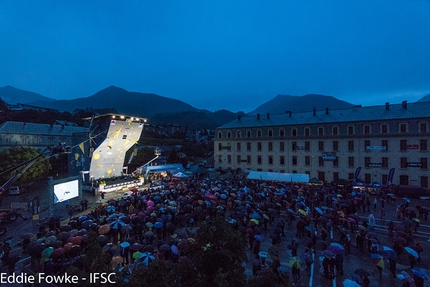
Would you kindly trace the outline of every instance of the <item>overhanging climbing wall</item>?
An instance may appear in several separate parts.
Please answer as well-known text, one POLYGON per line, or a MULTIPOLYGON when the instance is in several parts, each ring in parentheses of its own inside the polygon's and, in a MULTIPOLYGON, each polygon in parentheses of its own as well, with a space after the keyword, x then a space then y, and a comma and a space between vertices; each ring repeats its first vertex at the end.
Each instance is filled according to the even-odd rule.
POLYGON ((138 142, 144 126, 143 122, 131 120, 134 118, 127 118, 123 119, 119 118, 112 118, 110 124, 106 138, 94 151, 91 159, 90 174, 94 179, 107 178, 116 176, 120 176, 123 170, 126 151, 131 148, 134 144, 138 142))

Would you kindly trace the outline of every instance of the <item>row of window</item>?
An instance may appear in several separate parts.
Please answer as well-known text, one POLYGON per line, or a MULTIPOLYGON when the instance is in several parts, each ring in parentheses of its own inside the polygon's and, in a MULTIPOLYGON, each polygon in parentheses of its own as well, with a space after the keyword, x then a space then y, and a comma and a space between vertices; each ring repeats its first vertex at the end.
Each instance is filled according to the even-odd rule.
MULTIPOLYGON (((428 169, 428 158, 420 158, 420 160, 416 162, 410 162, 405 156, 400 159, 400 168, 417 167, 423 169, 428 169)), ((364 157, 364 167, 376 167, 389 168, 389 157, 382 157, 380 161, 376 162, 370 157, 364 157)), ((328 160, 322 156, 318 156, 318 166, 323 167, 330 161, 333 167, 339 167, 339 157, 333 157, 328 160)), ((236 163, 239 164, 241 163, 252 164, 252 156, 248 154, 245 158, 240 155, 236 155, 236 163)), ((356 162, 355 157, 348 157, 346 162, 348 167, 356 167, 356 162)), ((286 164, 286 156, 279 156, 277 164, 281 165, 281 166, 286 164)), ((290 164, 293 166, 299 165, 299 161, 297 156, 292 156, 290 164)), ((311 166, 311 156, 304 156, 304 166, 311 166)), ((270 155, 267 158, 267 163, 271 165, 275 164, 274 160, 274 156, 270 155)), ((263 164, 263 158, 261 155, 257 155, 257 164, 263 164)), ((232 156, 228 154, 227 159, 227 163, 232 163, 232 156)), ((222 163, 223 159, 222 155, 218 155, 218 162, 222 163)))
MULTIPOLYGON (((389 126, 388 124, 380 124, 378 129, 370 125, 364 125, 362 130, 362 134, 366 135, 375 134, 386 134, 390 133, 389 126)), ((327 131, 328 127, 320 127, 316 128, 316 135, 320 136, 329 135, 340 135, 340 130, 339 126, 333 126, 329 132, 327 131)), ((299 132, 299 128, 294 127, 290 129, 290 135, 294 137, 295 136, 311 136, 311 127, 306 127, 300 130, 303 132, 299 132)), ((397 131, 390 131, 396 133, 409 133, 414 131, 410 131, 408 123, 399 123, 397 131)), ((263 135, 263 130, 257 129, 254 137, 261 137, 265 136, 269 137, 273 137, 275 133, 273 129, 268 129, 265 135, 263 135)), ((417 132, 424 133, 428 132, 428 125, 426 121, 419 123, 417 132)), ((351 125, 346 127, 346 135, 354 135, 358 134, 355 126, 351 125)), ((280 137, 286 137, 286 128, 280 128, 277 135, 280 137)), ((235 132, 235 138, 242 138, 242 132, 239 130, 235 132)), ((246 130, 246 138, 252 138, 252 130, 246 130)), ((227 131, 226 138, 232 138, 233 134, 231 131, 227 131)), ((218 131, 218 137, 220 140, 223 136, 222 131, 218 131)))
MULTIPOLYGON (((4 137, 0 137, 0 144, 7 144, 5 145, 12 144, 20 144, 24 145, 35 144, 43 144, 45 141, 43 137, 39 136, 22 136, 18 137, 6 136, 2 136, 4 137)), ((49 144, 54 144, 59 141, 62 142, 66 142, 66 138, 64 137, 59 138, 50 136, 51 137, 46 137, 48 145, 49 144)))
MULTIPOLYGON (((427 151, 428 145, 428 139, 421 139, 418 144, 408 144, 407 140, 400 140, 399 145, 400 151, 413 150, 427 151)), ((375 150, 381 150, 388 151, 389 145, 389 140, 382 140, 380 146, 371 146, 371 140, 364 140, 364 151, 375 150)), ((311 141, 305 141, 304 145, 300 145, 296 142, 291 142, 291 150, 293 151, 300 150, 311 151, 311 141)), ((347 151, 355 151, 355 140, 351 140, 347 142, 347 151)), ((339 151, 339 141, 333 140, 331 146, 333 151, 339 151)), ((318 141, 318 151, 325 151, 325 141, 318 141)), ((274 142, 267 142, 267 151, 274 151, 274 142)), ((230 145, 223 147, 222 143, 218 143, 218 150, 224 150, 222 149, 232 150, 230 145)), ((279 151, 281 152, 285 151, 285 142, 279 142, 279 151)), ((246 142, 246 151, 252 151, 252 142, 246 142)), ((257 142, 257 151, 263 151, 263 142, 257 142)), ((242 143, 237 141, 236 146, 236 151, 242 151, 242 143)))

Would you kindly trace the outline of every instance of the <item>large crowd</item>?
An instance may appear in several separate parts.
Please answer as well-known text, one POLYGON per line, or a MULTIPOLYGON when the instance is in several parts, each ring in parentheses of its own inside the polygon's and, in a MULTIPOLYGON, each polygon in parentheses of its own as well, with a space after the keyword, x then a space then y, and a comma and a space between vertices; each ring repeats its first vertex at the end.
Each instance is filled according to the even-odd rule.
MULTIPOLYGON (((253 181, 238 177, 233 177, 227 180, 217 180, 190 178, 169 180, 157 188, 133 189, 123 198, 102 202, 94 210, 84 210, 88 207, 83 203, 84 214, 78 217, 72 217, 66 225, 60 223, 58 218, 50 218, 40 226, 37 236, 23 235, 23 252, 31 256, 33 269, 50 273, 64 272, 70 265, 83 266, 89 229, 98 232, 98 241, 110 257, 110 268, 148 264, 153 260, 171 260, 175 262, 187 254, 187 246, 193 243, 193 229, 208 218, 221 215, 246 238, 254 257, 252 261, 252 275, 257 276, 265 267, 261 260, 261 243, 264 238, 263 234, 268 234, 275 249, 283 241, 289 240, 291 279, 297 285, 300 281, 302 264, 309 273, 314 260, 312 254, 321 254, 322 270, 327 280, 343 274, 343 260, 351 251, 351 245, 355 246, 360 254, 372 256, 380 275, 383 269, 389 269, 394 277, 401 278, 405 287, 413 281, 416 286, 421 286, 426 276, 416 267, 420 260, 423 249, 413 235, 419 227, 420 220, 427 220, 428 210, 424 207, 418 208, 418 214, 409 205, 407 198, 398 203, 397 213, 404 224, 388 223, 388 230, 393 242, 392 246, 382 246, 377 234, 372 232, 376 219, 371 213, 366 220, 361 220, 357 213, 380 209, 379 218, 385 218, 385 204, 392 202, 390 194, 372 198, 364 192, 357 190, 351 192, 344 187, 315 185, 296 183, 253 181), (407 252, 412 274, 397 275, 396 266, 401 254, 407 252), (286 235, 286 230, 294 227, 295 231, 289 239, 286 235), (328 240, 334 230, 340 240, 328 240)), ((270 267, 279 277, 280 282, 287 275, 279 253, 273 252, 270 256, 270 267)), ((14 271, 16 260, 9 255, 6 243, 3 247, 3 265, 9 265, 10 272, 14 271)), ((354 280, 362 286, 370 286, 368 272, 357 270, 354 280)))

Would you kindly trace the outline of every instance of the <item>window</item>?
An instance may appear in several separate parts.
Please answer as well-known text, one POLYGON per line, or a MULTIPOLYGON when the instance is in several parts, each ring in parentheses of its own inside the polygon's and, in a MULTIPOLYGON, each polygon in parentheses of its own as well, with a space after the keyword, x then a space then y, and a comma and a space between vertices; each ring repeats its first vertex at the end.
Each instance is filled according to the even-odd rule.
POLYGON ((227 150, 230 151, 231 151, 231 145, 229 142, 227 145, 227 150))
POLYGON ((428 177, 426 176, 421 176, 420 179, 420 186, 424 188, 428 188, 428 177))
POLYGON ((268 136, 271 137, 273 136, 273 131, 274 130, 270 129, 268 131, 268 136))
POLYGON ((246 133, 246 137, 249 138, 251 137, 251 132, 249 129, 246 133))
POLYGON ((268 151, 272 151, 273 149, 273 142, 268 142, 268 151))
POLYGON ((388 140, 382 140, 381 144, 384 148, 385 146, 385 150, 388 151, 388 140))
POLYGON ((257 132, 257 137, 262 137, 262 132, 263 131, 259 130, 257 132))
POLYGON ((370 126, 369 125, 365 125, 364 128, 364 134, 370 134, 370 126))
POLYGON ((386 124, 381 124, 381 133, 385 134, 388 133, 388 125, 386 124))
POLYGON ((237 164, 240 164, 241 162, 241 157, 242 156, 238 155, 236 157, 237 164))
POLYGON ((423 133, 427 132, 427 123, 423 122, 425 123, 420 123, 419 129, 421 133, 423 133))
POLYGON ((292 136, 297 136, 297 129, 295 128, 294 127, 291 131, 292 136))
POLYGON ((371 174, 365 174, 365 183, 367 184, 371 183, 371 174))
POLYGON ((218 155, 218 162, 221 163, 222 163, 222 155, 218 155))
POLYGON ((241 144, 239 141, 237 144, 236 142, 237 149, 236 147, 237 151, 241 151, 241 144))
POLYGON ((297 142, 292 142, 292 151, 298 150, 297 149, 297 142))
POLYGON ((257 142, 257 150, 260 151, 262 150, 262 143, 261 142, 257 142))
POLYGON ((251 164, 251 155, 247 155, 247 163, 250 164, 251 164))
POLYGON ((324 161, 322 157, 323 156, 319 156, 319 166, 324 166, 324 161))
POLYGON ((305 164, 306 166, 310 166, 310 156, 305 156, 305 164))
POLYGON ((354 127, 352 126, 348 126, 347 131, 348 135, 353 135, 354 133, 354 127))
POLYGON ((407 124, 405 123, 401 123, 399 127, 400 134, 401 133, 406 133, 407 131, 407 124))
POLYGON ((388 168, 388 157, 382 157, 382 167, 384 168, 388 168))
POLYGON ((332 147, 333 151, 338 151, 339 149, 339 145, 338 141, 333 141, 332 143, 332 147))
POLYGON ((268 164, 272 165, 273 163, 273 156, 269 155, 271 156, 268 156, 268 164))
POLYGON ((259 156, 257 156, 257 162, 258 164, 262 164, 262 158, 259 154, 259 156))
POLYGON ((338 128, 337 126, 336 126, 332 128, 332 134, 334 135, 338 135, 338 131, 339 133, 338 128))
POLYGON ((318 143, 318 147, 319 151, 324 151, 324 141, 319 141, 318 143))
POLYGON ((241 138, 241 131, 237 131, 236 134, 236 138, 241 138))
POLYGON ((285 156, 280 156, 280 165, 285 165, 285 156))
POLYGON ((297 156, 293 156, 292 159, 292 165, 297 165, 297 156))
POLYGON ((284 129, 280 129, 279 131, 279 135, 280 137, 284 137, 285 135, 285 130, 284 129))
POLYGON ((400 175, 400 185, 409 185, 409 179, 408 175, 400 175))
POLYGON ((337 156, 333 161, 333 167, 338 167, 339 165, 339 161, 337 156))
POLYGON ((420 142, 420 150, 423 151, 427 151, 427 139, 421 139, 420 142))
POLYGON ((365 157, 365 167, 369 167, 371 159, 369 158, 371 157, 365 157))
POLYGON ((400 140, 400 150, 402 151, 406 151, 407 149, 407 140, 400 140))
POLYGON ((218 137, 219 139, 222 138, 222 132, 218 132, 218 137))
POLYGON ((428 169, 428 159, 426 158, 420 158, 421 168, 422 169, 428 169))
POLYGON ((221 151, 222 149, 222 143, 218 143, 218 150, 221 151))
POLYGON ((310 136, 310 128, 305 128, 304 131, 305 136, 310 136))
POLYGON ((354 173, 348 173, 348 179, 351 180, 354 178, 354 173))
POLYGON ((284 142, 280 142, 280 151, 282 151, 280 152, 285 151, 285 143, 284 142))
POLYGON ((388 181, 388 175, 387 174, 383 174, 382 177, 382 185, 387 185, 388 181))
POLYGON ((407 168, 407 158, 403 157, 401 158, 400 159, 400 167, 403 168, 407 168))
POLYGON ((323 134, 324 136, 324 131, 323 127, 319 127, 318 130, 318 135, 322 136, 323 134))
POLYGON ((354 161, 354 157, 348 157, 348 167, 354 167, 355 166, 354 161))
POLYGON ((249 142, 247 142, 247 151, 251 151, 251 143, 249 142))
POLYGON ((334 172, 333 175, 333 181, 338 181, 339 179, 339 173, 338 172, 334 172))
POLYGON ((231 132, 227 132, 227 138, 231 138, 231 132))
POLYGON ((367 147, 370 147, 370 140, 365 140, 364 143, 364 150, 367 150, 367 147))
POLYGON ((305 141, 305 151, 310 151, 310 142, 309 141, 305 141))
POLYGON ((231 163, 232 160, 231 155, 228 155, 228 163, 231 163))
POLYGON ((321 171, 319 171, 318 174, 318 179, 322 181, 325 181, 325 172, 321 171))
POLYGON ((354 141, 348 141, 348 151, 354 151, 354 141))

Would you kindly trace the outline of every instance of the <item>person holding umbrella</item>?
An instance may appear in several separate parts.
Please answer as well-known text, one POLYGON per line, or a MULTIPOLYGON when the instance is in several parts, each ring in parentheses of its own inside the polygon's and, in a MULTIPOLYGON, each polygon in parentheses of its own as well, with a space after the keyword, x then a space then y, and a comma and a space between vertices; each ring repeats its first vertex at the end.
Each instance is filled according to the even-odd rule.
POLYGON ((396 278, 396 263, 395 259, 391 258, 389 260, 389 270, 391 271, 393 279, 394 278, 396 278))

